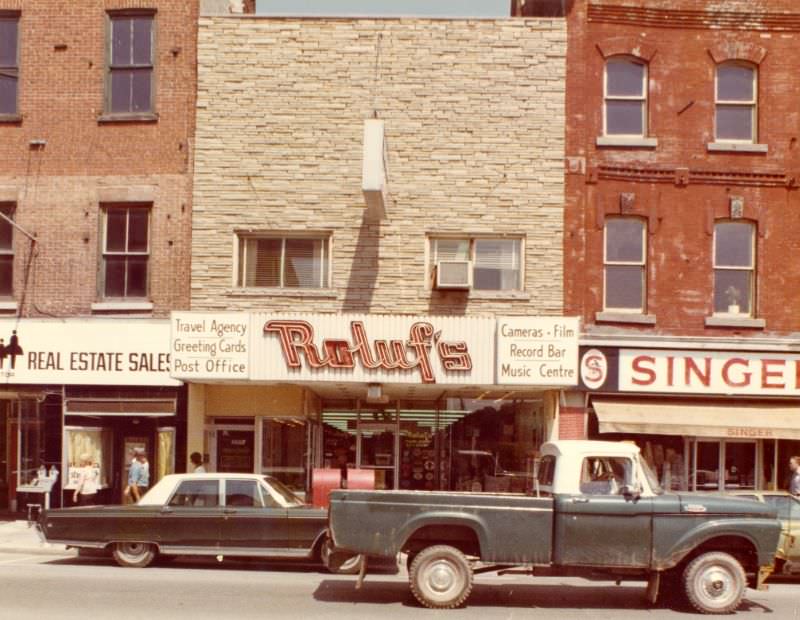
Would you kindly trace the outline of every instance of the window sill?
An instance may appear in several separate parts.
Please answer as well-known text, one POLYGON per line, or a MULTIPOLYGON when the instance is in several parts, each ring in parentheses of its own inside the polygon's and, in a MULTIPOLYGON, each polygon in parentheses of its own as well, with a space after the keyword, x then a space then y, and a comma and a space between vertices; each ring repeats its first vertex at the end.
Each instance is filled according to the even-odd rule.
POLYGON ((97 122, 101 124, 108 123, 124 123, 147 122, 157 122, 160 116, 156 113, 114 114, 101 114, 97 119, 97 122))
POLYGON ((725 327, 742 328, 763 329, 767 326, 765 319, 760 319, 748 317, 726 316, 716 316, 706 317, 705 322, 705 327, 725 327))
POLYGON ((4 313, 16 312, 18 309, 18 305, 16 301, 11 300, 9 301, 0 301, 0 313, 4 313))
POLYGON ((325 298, 336 299, 340 296, 336 290, 328 288, 324 289, 296 288, 298 289, 274 288, 238 288, 226 290, 226 295, 233 297, 288 297, 311 298, 325 298))
POLYGON ((658 142, 657 138, 631 137, 600 136, 596 138, 596 145, 603 147, 619 147, 642 148, 654 149, 658 146, 658 142))
POLYGON ((23 119, 22 115, 18 114, 0 114, 0 123, 15 124, 20 124, 23 119))
POLYGON ((768 145, 764 144, 727 142, 713 142, 707 144, 708 152, 734 152, 757 153, 768 153, 768 145))
POLYGON ((603 322, 624 323, 651 325, 656 325, 656 316, 649 314, 618 312, 608 312, 604 311, 595 313, 595 321, 599 323, 603 322))
POLYGON ((523 291, 481 290, 470 289, 469 292, 469 298, 479 300, 515 300, 530 301, 531 295, 523 291))
POLYGON ((154 305, 152 302, 145 302, 119 301, 117 302, 104 302, 92 303, 91 308, 92 312, 102 313, 103 312, 152 312, 154 305))

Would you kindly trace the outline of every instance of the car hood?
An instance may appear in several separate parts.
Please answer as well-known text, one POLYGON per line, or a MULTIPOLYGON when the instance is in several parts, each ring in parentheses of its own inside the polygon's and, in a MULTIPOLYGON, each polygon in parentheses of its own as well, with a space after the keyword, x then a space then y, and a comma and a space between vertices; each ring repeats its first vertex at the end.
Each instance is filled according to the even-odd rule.
POLYGON ((721 495, 698 492, 678 493, 682 513, 739 515, 751 517, 774 519, 778 516, 776 509, 770 505, 752 499, 727 495, 721 495))

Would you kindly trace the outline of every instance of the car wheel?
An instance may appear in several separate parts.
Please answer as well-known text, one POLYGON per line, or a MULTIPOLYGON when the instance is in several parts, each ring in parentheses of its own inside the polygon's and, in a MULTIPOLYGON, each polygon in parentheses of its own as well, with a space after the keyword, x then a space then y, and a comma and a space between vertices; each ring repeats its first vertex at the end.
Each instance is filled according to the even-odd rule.
POLYGON ((686 568, 683 575, 685 593, 689 602, 697 611, 707 614, 728 614, 738 608, 744 596, 746 585, 746 575, 740 563, 731 555, 721 552, 710 552, 699 556, 690 562, 686 568))
POLYGON ((120 566, 127 567, 143 568, 147 566, 154 560, 156 553, 154 546, 148 543, 134 542, 119 542, 114 545, 113 552, 113 556, 115 560, 120 566))
POLYGON ((446 545, 438 545, 426 548, 418 553, 411 564, 409 578, 411 590, 417 600, 425 607, 437 609, 449 609, 458 607, 466 601, 471 591, 473 583, 473 571, 466 557, 459 549, 446 545))
POLYGON ((334 574, 356 574, 360 572, 364 557, 360 554, 351 554, 344 552, 337 552, 333 550, 333 546, 330 539, 326 539, 320 546, 320 560, 327 570, 334 574))

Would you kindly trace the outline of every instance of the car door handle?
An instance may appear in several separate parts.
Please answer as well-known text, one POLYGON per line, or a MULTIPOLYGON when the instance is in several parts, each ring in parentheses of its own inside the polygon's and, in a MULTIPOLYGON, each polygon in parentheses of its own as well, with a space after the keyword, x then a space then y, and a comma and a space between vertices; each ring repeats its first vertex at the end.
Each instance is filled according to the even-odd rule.
POLYGON ((225 513, 223 514, 234 514, 237 512, 236 509, 232 508, 225 508, 223 512, 225 513))
POLYGON ((572 503, 576 504, 581 503, 589 503, 589 498, 583 497, 576 497, 572 498, 572 503))

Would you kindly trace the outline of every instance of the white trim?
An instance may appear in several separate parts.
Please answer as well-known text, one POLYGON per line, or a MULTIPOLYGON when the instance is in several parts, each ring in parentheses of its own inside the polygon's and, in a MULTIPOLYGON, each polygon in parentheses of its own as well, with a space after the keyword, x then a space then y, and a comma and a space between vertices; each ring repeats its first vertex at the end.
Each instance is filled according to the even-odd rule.
POLYGON ((732 351, 779 351, 796 353, 800 347, 800 338, 739 338, 735 337, 725 338, 660 336, 651 334, 644 334, 619 330, 609 331, 605 333, 594 332, 581 334, 579 342, 579 346, 611 346, 623 348, 686 349, 732 351))
POLYGON ((609 311, 595 312, 595 322, 602 322, 627 323, 654 325, 656 322, 656 316, 651 314, 644 314, 639 312, 609 311))
POLYGON ((768 145, 749 142, 739 142, 718 140, 707 144, 707 150, 710 152, 740 152, 763 153, 768 153, 768 145))
POLYGON ((602 128, 604 137, 619 138, 623 140, 628 139, 646 140, 648 129, 649 68, 647 63, 627 55, 616 55, 607 59, 604 65, 603 76, 603 101, 602 128), (608 134, 608 101, 630 101, 639 102, 642 107, 642 134, 608 134), (610 63, 616 63, 620 61, 642 67, 643 71, 642 78, 642 96, 608 95, 608 67, 610 63))
MULTIPOLYGON (((737 60, 729 60, 716 65, 714 75, 714 130, 715 144, 722 142, 731 144, 752 145, 756 142, 758 134, 758 66, 751 63, 737 60), (719 99, 719 69, 726 66, 736 66, 749 69, 752 73, 752 100, 731 100, 719 99), (751 136, 749 140, 732 140, 720 139, 718 135, 718 114, 720 106, 735 107, 749 107, 751 111, 751 136)), ((730 149, 732 150, 748 150, 744 149, 730 149)))
POLYGON ((596 146, 617 146, 624 147, 647 148, 657 148, 659 139, 651 137, 634 137, 611 135, 609 136, 598 136, 596 139, 596 146))
POLYGON ((91 304, 91 309, 93 312, 116 311, 152 311, 154 307, 154 303, 144 301, 140 302, 126 301, 122 301, 118 302, 99 302, 91 304))
POLYGON ((763 329, 766 328, 766 321, 762 318, 754 318, 744 315, 740 316, 734 315, 716 315, 705 318, 705 327, 732 327, 755 328, 763 329))

